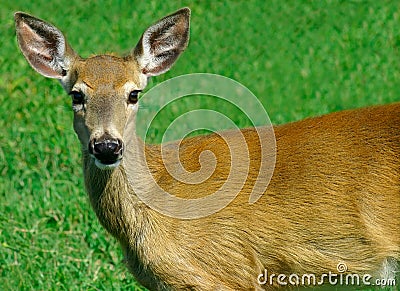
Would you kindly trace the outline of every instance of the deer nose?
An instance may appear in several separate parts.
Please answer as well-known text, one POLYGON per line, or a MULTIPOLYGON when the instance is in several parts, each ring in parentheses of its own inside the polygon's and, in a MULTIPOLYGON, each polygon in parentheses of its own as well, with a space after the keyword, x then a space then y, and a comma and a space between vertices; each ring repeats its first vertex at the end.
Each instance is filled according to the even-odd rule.
POLYGON ((107 134, 106 134, 97 139, 94 138, 90 140, 89 145, 89 153, 91 154, 99 161, 103 164, 108 165, 116 163, 117 161, 121 159, 123 152, 123 141, 117 138, 114 138, 107 134))

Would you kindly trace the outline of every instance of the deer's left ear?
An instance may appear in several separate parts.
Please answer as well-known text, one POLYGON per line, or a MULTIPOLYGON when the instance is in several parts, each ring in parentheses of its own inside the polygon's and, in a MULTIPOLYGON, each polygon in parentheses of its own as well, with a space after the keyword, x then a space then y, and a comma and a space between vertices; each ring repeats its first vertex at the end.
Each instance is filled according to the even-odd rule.
POLYGON ((143 34, 132 54, 137 61, 143 74, 147 76, 153 76, 161 74, 169 70, 181 53, 187 46, 189 39, 190 8, 182 8, 176 12, 163 18, 148 28, 143 34))

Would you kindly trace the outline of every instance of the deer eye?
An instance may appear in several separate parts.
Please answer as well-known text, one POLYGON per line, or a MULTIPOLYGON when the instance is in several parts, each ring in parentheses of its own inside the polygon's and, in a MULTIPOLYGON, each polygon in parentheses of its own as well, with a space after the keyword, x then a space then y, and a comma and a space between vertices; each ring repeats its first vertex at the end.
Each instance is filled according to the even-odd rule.
POLYGON ((136 104, 138 101, 138 96, 141 91, 142 90, 134 90, 130 92, 128 96, 128 104, 136 104))
POLYGON ((68 94, 72 97, 72 103, 75 105, 80 105, 84 103, 84 94, 82 92, 78 91, 72 91, 68 94))

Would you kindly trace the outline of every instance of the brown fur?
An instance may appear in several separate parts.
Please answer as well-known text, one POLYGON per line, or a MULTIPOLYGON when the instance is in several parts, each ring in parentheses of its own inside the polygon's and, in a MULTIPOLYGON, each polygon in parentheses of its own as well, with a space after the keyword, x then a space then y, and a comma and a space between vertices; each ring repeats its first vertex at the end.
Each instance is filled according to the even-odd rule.
MULTIPOLYGON (((44 65, 30 56, 29 40, 33 38, 25 27, 34 20, 20 13, 16 18, 21 48, 33 67, 44 75, 59 78, 67 91, 82 89, 88 99, 86 109, 75 112, 74 127, 82 144, 85 185, 92 205, 101 223, 121 244, 129 270, 143 285, 152 290, 245 290, 278 287, 257 284, 257 278, 266 268, 270 274, 313 273, 317 275, 336 271, 338 262, 346 262, 349 272, 379 276, 387 260, 400 260, 400 104, 394 104, 340 112, 275 127, 277 153, 275 171, 267 190, 255 204, 249 204, 248 199, 257 176, 261 161, 260 144, 256 129, 245 129, 228 133, 233 141, 245 136, 250 158, 250 173, 240 193, 227 207, 212 215, 197 219, 178 219, 163 215, 143 203, 133 190, 132 181, 151 195, 154 190, 148 181, 152 178, 144 169, 147 163, 154 178, 163 189, 181 198, 199 198, 211 194, 221 187, 230 171, 230 150, 218 134, 195 137, 181 141, 179 145, 181 163, 190 173, 200 169, 199 156, 205 150, 211 150, 216 158, 216 170, 206 181, 197 185, 189 185, 175 180, 167 171, 161 157, 160 146, 145 145, 134 133, 124 152, 123 161, 128 161, 111 170, 99 170, 87 149, 89 140, 106 133, 121 139, 126 135, 124 129, 130 117, 135 115, 137 108, 126 106, 126 96, 130 89, 144 89, 147 72, 165 71, 164 65, 171 66, 177 55, 159 64, 143 64, 148 59, 135 55, 145 53, 141 44, 126 58, 97 56, 84 60, 77 56, 66 43, 66 54, 61 56, 68 65, 64 77, 58 66, 44 65), (129 178, 125 166, 133 165, 133 176, 129 178), (124 86, 128 83, 134 86, 128 90, 124 86)), ((183 10, 171 16, 179 18, 176 33, 184 36, 183 16, 188 18, 188 12, 183 10)), ((179 40, 179 53, 186 47, 187 39, 179 40)), ((175 144, 169 144, 166 156, 172 156, 175 144)), ((147 38, 155 43, 162 30, 147 38)), ((243 160, 248 152, 243 151, 243 160)))
MULTIPOLYGON (((140 282, 152 289, 159 289, 158 280, 175 289, 193 288, 200 290, 213 290, 224 287, 239 290, 255 288, 257 275, 266 268, 270 273, 298 274, 311 273, 320 274, 335 271, 338 262, 345 262, 352 273, 369 273, 377 276, 385 259, 389 257, 399 259, 400 253, 400 163, 400 103, 384 106, 341 112, 276 127, 275 131, 278 151, 275 172, 266 193, 252 206, 247 201, 252 184, 247 182, 244 189, 228 207, 209 217, 192 220, 179 220, 164 216, 142 204, 130 190, 122 167, 105 175, 97 170, 89 156, 85 158, 85 171, 86 183, 95 210, 104 226, 122 242, 130 269, 140 282), (106 186, 94 191, 90 185, 98 185, 101 180, 106 186)), ((146 150, 151 151, 151 166, 158 179, 162 179, 164 188, 183 197, 192 198, 197 194, 196 187, 206 188, 205 196, 223 183, 220 179, 228 169, 220 165, 218 172, 205 183, 188 190, 188 186, 178 184, 165 172, 163 164, 157 157, 159 147, 147 146, 146 150)), ((220 148, 218 135, 196 137, 185 140, 181 156, 184 163, 196 163, 197 159, 193 157, 193 149, 205 147, 222 159, 228 153, 220 148)), ((243 133, 249 145, 252 163, 260 158, 254 129, 244 129, 243 133)))

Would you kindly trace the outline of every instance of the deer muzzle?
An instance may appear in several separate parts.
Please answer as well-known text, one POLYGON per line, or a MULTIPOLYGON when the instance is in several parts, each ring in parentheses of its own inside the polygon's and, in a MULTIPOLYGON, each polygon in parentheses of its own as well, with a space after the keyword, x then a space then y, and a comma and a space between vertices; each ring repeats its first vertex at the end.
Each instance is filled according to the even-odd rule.
POLYGON ((123 155, 124 147, 122 140, 113 137, 108 134, 104 134, 99 138, 92 138, 89 143, 88 148, 89 146, 89 153, 94 157, 96 166, 101 169, 114 169, 119 165, 123 155))

